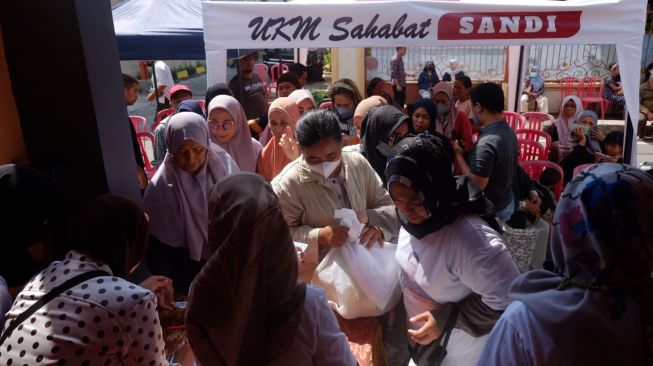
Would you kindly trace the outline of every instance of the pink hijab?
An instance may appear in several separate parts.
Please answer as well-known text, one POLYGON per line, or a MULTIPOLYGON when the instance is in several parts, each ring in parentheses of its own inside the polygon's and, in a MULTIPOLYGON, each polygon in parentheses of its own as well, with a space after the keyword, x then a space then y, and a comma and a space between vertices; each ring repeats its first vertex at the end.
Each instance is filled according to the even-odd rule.
POLYGON ((244 110, 238 101, 233 97, 226 95, 219 95, 211 100, 208 107, 207 116, 208 120, 212 111, 218 108, 225 110, 231 115, 235 123, 236 133, 231 140, 224 142, 218 141, 211 133, 211 141, 227 151, 236 162, 241 171, 256 172, 256 163, 257 157, 253 146, 249 128, 244 110))
MULTIPOLYGON (((282 169, 291 161, 286 156, 277 139, 272 133, 271 138, 262 150, 258 163, 258 173, 265 177, 270 181, 283 170, 282 169)), ((273 111, 279 111, 287 115, 290 121, 290 132, 294 137, 295 133, 295 126, 299 118, 299 111, 297 105, 289 97, 282 97, 276 99, 271 105, 268 112, 268 118, 273 111)))
POLYGON ((207 258, 208 222, 208 197, 210 191, 218 180, 237 170, 228 154, 221 148, 209 141, 209 131, 203 117, 193 112, 182 112, 172 115, 167 126, 165 140, 168 150, 163 162, 146 189, 142 204, 150 219, 149 232, 162 242, 173 247, 188 248, 190 258, 196 261, 207 258), (191 175, 176 165, 173 156, 185 140, 191 140, 208 149, 206 161, 197 174, 191 175))

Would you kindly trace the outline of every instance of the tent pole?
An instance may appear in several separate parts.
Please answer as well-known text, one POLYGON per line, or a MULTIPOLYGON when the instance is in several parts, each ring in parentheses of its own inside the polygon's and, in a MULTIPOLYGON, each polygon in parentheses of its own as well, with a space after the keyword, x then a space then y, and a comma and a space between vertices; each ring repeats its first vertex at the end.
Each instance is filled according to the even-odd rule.
POLYGON ((625 164, 631 164, 631 158, 634 133, 631 120, 630 114, 626 110, 626 124, 624 132, 625 132, 624 141, 624 151, 623 158, 625 164))
POLYGON ((159 103, 159 99, 157 82, 155 70, 155 62, 157 61, 152 61, 152 66, 151 64, 152 70, 153 84, 155 99, 157 107, 156 110, 158 111, 155 113, 155 117, 157 113, 158 115, 159 103))
POLYGON ((518 111, 520 107, 520 104, 521 94, 519 91, 521 91, 522 79, 523 70, 522 69, 524 57, 524 46, 522 45, 521 44, 520 49, 519 62, 517 79, 517 83, 516 87, 519 88, 518 92, 515 95, 515 105, 514 103, 515 108, 514 112, 518 111))

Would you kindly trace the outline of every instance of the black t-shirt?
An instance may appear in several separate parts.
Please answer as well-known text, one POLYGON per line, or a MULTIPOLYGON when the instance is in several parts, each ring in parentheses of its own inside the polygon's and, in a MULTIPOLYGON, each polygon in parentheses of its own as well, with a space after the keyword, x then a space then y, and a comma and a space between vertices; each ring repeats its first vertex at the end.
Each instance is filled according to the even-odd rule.
POLYGON ((265 87, 258 75, 254 74, 253 73, 252 78, 245 78, 237 74, 229 83, 229 88, 244 109, 247 119, 249 120, 258 118, 267 114, 268 105, 267 104, 265 87))
POLYGON ((139 167, 143 168, 145 166, 140 147, 135 129, 133 125, 130 120, 128 120, 132 139, 132 143, 136 162, 139 167))
POLYGON ((496 211, 502 210, 508 206, 513 198, 512 186, 518 152, 516 135, 507 123, 505 118, 489 126, 485 127, 480 131, 478 141, 474 144, 470 156, 470 170, 475 175, 481 177, 489 178, 488 183, 484 191, 486 195, 493 203, 496 211))

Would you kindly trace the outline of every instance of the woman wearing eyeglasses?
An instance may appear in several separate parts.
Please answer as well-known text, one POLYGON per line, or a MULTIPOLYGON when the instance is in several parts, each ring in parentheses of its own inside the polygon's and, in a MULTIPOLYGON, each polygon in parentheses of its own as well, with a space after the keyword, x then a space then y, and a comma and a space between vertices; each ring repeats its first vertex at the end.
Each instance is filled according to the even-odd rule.
POLYGON ((226 95, 220 95, 212 99, 209 104, 207 121, 210 132, 210 140, 215 143, 229 153, 236 162, 241 171, 256 172, 257 157, 263 148, 260 143, 251 137, 245 113, 239 102, 233 97, 226 95))
POLYGON ((258 159, 257 172, 270 181, 280 173, 285 166, 300 156, 299 147, 296 141, 295 130, 295 126, 300 116, 297 104, 290 97, 279 97, 271 105, 268 112, 268 123, 272 136, 263 149, 258 159))
POLYGON ((167 153, 161 166, 149 184, 144 195, 143 206, 150 219, 150 236, 147 263, 152 274, 161 275, 172 278, 176 293, 187 294, 191 282, 201 268, 203 262, 207 259, 208 197, 210 191, 218 180, 240 170, 226 151, 210 141, 207 125, 203 117, 193 112, 181 112, 172 116, 166 131, 167 153))

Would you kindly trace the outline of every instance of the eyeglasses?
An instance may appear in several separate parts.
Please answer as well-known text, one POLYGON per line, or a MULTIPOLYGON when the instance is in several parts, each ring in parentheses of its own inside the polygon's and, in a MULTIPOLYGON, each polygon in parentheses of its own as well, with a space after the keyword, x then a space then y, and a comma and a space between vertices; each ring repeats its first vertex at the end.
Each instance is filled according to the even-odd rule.
POLYGON ((232 121, 217 122, 215 121, 209 121, 208 125, 211 130, 216 130, 220 128, 224 129, 225 130, 229 130, 233 128, 234 126, 234 122, 232 121))

